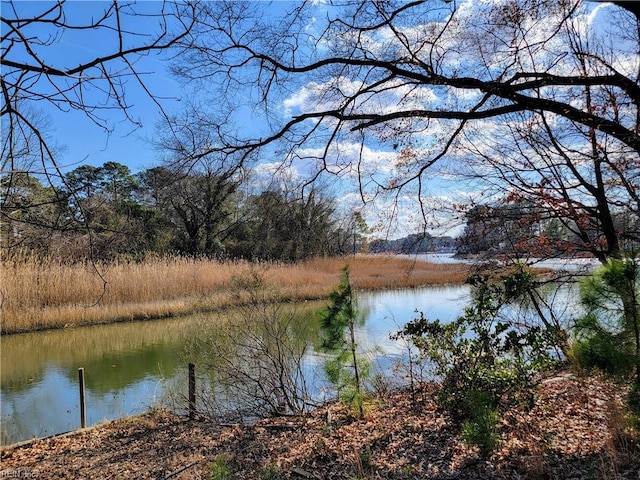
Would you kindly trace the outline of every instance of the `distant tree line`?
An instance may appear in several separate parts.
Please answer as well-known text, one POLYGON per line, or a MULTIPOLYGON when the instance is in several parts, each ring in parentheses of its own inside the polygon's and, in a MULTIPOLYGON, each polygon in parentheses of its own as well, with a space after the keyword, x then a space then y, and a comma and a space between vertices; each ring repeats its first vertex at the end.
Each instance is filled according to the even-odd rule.
POLYGON ((369 251, 373 253, 390 252, 401 254, 411 254, 431 252, 444 252, 451 253, 455 251, 457 244, 457 239, 450 236, 434 236, 428 233, 422 233, 420 234, 411 234, 407 236, 393 240, 381 239, 377 239, 369 242, 369 251))
MULTIPOLYGON (((532 202, 505 200, 490 204, 474 205, 467 209, 465 216, 465 226, 463 232, 457 240, 457 254, 464 254, 491 256, 506 254, 518 256, 536 256, 542 258, 568 256, 580 256, 597 257, 597 253, 602 247, 602 242, 598 240, 585 242, 580 238, 580 232, 586 232, 590 238, 598 239, 598 225, 590 225, 587 221, 579 222, 558 218, 557 213, 552 210, 543 208, 532 202)), ((627 251, 637 251, 639 247, 640 231, 640 220, 637 215, 625 208, 610 211, 612 227, 620 237, 621 246, 627 251)))
MULTIPOLYGON (((466 208, 464 214, 464 228, 460 236, 434 236, 428 233, 412 234, 396 239, 376 239, 368 241, 368 251, 372 253, 391 252, 401 254, 411 254, 431 252, 454 253, 461 256, 470 255, 489 258, 501 255, 513 255, 521 257, 532 256, 543 258, 551 257, 594 256, 592 249, 599 248, 597 243, 583 244, 577 232, 578 226, 557 218, 556 213, 528 202, 503 200, 492 203, 473 205, 466 208)), ((623 239, 625 250, 639 250, 640 218, 624 209, 612 212, 612 220, 615 228, 623 239)), ((592 237, 596 237, 596 228, 590 228, 581 224, 580 228, 591 232, 592 237)))
POLYGON ((360 248, 362 241, 362 219, 359 215, 345 218, 338 215, 331 199, 313 188, 303 196, 271 188, 257 193, 246 193, 240 188, 241 182, 236 176, 205 169, 180 171, 166 166, 150 168, 134 175, 127 166, 116 162, 108 162, 99 167, 83 165, 66 174, 60 185, 41 182, 37 177, 26 172, 15 172, 1 179, 0 203, 2 207, 1 242, 4 252, 25 248, 41 254, 52 254, 73 260, 84 258, 88 255, 97 260, 109 260, 117 258, 139 259, 148 254, 164 254, 257 260, 295 261, 313 256, 346 254, 360 248))

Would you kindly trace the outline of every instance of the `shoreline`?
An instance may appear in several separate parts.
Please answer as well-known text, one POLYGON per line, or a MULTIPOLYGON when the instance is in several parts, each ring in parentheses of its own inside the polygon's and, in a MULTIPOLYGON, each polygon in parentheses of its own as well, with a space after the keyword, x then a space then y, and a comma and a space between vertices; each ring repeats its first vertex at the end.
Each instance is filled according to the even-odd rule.
MULTIPOLYGON (((176 319, 201 314, 220 313, 247 305, 244 303, 238 303, 232 304, 230 303, 209 309, 199 308, 191 310, 175 312, 157 316, 142 315, 138 317, 116 318, 100 322, 77 324, 67 324, 63 326, 44 326, 40 328, 7 332, 0 332, 0 338, 47 331, 72 329, 96 326, 128 323, 132 323, 170 319, 176 319)), ((429 283, 421 285, 399 286, 359 289, 353 289, 357 292, 377 292, 408 289, 406 290, 413 290, 422 288, 454 286, 464 284, 464 282, 448 282, 444 283, 429 283)), ((321 302, 327 299, 326 294, 325 296, 298 298, 293 299, 289 298, 277 299, 273 301, 279 301, 285 303, 308 302, 321 302)))

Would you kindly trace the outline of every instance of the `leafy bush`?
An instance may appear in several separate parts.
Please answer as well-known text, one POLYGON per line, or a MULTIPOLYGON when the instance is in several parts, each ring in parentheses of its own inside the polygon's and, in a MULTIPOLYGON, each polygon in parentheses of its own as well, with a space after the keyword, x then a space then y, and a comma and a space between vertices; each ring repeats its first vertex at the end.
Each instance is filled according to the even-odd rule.
POLYGON ((551 353, 563 336, 555 327, 543 324, 527 324, 500 314, 502 307, 517 302, 532 284, 532 277, 527 271, 521 270, 493 278, 488 275, 475 275, 469 279, 472 289, 472 302, 460 317, 449 323, 428 320, 422 315, 405 326, 400 335, 410 337, 427 360, 431 362, 436 379, 441 380, 440 405, 447 409, 462 425, 465 439, 486 449, 493 448, 497 442, 496 419, 502 407, 518 402, 526 402, 531 400, 530 388, 537 373, 554 365, 556 360, 551 353))

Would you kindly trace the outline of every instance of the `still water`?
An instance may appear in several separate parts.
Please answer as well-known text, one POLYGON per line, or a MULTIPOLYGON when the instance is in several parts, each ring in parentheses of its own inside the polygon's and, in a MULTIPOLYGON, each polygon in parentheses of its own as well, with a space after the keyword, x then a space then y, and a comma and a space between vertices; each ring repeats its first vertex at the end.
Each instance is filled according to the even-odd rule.
MULTIPOLYGON (((144 412, 163 401, 171 385, 184 384, 186 360, 184 353, 186 343, 203 328, 202 316, 164 320, 115 324, 14 335, 2 338, 0 357, 1 419, 1 443, 5 445, 35 437, 47 436, 72 430, 80 427, 78 383, 78 368, 85 368, 87 425, 144 412)), ((389 339, 389 334, 394 333, 416 316, 416 310, 422 311, 430 319, 451 320, 459 315, 469 299, 469 288, 465 285, 404 290, 361 293, 357 299, 366 319, 358 334, 359 344, 365 348, 375 346, 380 357, 397 357, 407 350, 403 344, 389 339)), ((308 362, 322 363, 311 354, 308 362)), ((210 323, 218 321, 212 313, 210 323)))

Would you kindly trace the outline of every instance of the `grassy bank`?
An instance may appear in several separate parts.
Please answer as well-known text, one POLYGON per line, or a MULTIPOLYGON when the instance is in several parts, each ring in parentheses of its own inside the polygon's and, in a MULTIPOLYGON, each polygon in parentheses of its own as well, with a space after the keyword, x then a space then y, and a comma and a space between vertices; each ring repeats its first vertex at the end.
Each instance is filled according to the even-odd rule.
POLYGON ((247 262, 219 262, 211 260, 177 258, 151 259, 143 263, 77 264, 70 265, 51 259, 40 261, 27 257, 17 256, 0 264, 2 303, 2 334, 140 319, 157 318, 225 308, 239 303, 232 284, 235 278, 248 277, 254 272, 262 276, 266 284, 275 287, 283 300, 304 300, 325 298, 338 282, 341 268, 346 264, 350 265, 353 286, 359 289, 377 289, 410 287, 461 282, 467 277, 467 270, 464 265, 434 264, 396 257, 372 256, 315 259, 292 265, 264 263, 254 264, 247 262))

